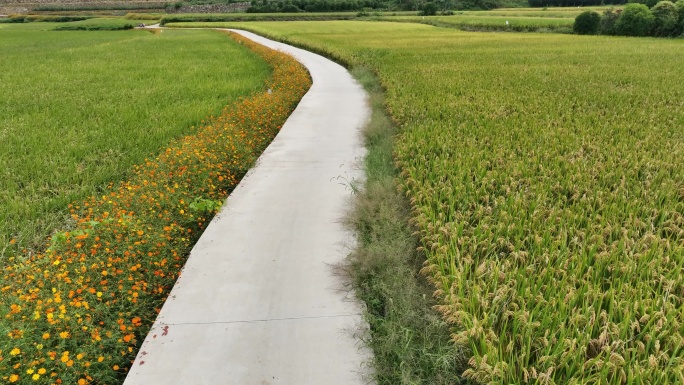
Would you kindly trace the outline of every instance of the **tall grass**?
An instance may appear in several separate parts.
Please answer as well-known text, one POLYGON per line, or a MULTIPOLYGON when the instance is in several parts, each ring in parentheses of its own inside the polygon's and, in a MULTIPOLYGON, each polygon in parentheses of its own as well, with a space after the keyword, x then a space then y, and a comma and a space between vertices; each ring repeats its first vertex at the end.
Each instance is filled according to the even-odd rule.
POLYGON ((683 324, 684 278, 684 89, 679 79, 678 65, 684 56, 684 41, 553 35, 467 33, 418 25, 350 22, 303 23, 252 23, 241 26, 322 51, 349 63, 367 65, 376 70, 386 91, 388 110, 401 129, 393 151, 402 174, 399 182, 412 204, 412 222, 418 227, 426 262, 424 272, 435 285, 445 319, 451 324, 454 344, 470 352, 469 368, 462 375, 479 384, 523 383, 544 384, 671 384, 684 382, 683 324))
POLYGON ((242 47, 226 43, 227 37, 208 31, 165 31, 157 35, 144 31, 114 32, 49 32, 54 23, 8 25, 0 31, 0 50, 4 59, 0 62, 0 163, 0 265, 4 266, 7 254, 24 248, 30 253, 42 247, 45 238, 68 219, 67 204, 100 192, 104 186, 125 176, 132 165, 161 150, 172 138, 191 133, 204 116, 214 114, 229 101, 263 87, 263 78, 269 74, 268 66, 242 47))

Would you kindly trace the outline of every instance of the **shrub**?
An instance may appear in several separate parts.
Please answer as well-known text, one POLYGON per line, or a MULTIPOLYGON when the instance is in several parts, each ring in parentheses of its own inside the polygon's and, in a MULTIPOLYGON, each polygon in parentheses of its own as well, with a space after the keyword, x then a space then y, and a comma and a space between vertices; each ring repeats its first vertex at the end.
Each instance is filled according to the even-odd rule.
POLYGON ((594 35, 598 33, 601 22, 601 16, 597 12, 593 11, 585 11, 576 17, 575 21, 573 25, 573 30, 576 34, 585 35, 594 35))
POLYGON ((653 35, 658 36, 671 36, 675 35, 678 24, 678 16, 675 4, 670 1, 661 1, 654 6, 651 10, 654 17, 653 35))
POLYGON ((421 10, 420 14, 426 16, 431 16, 436 15, 437 11, 437 6, 435 3, 431 2, 426 2, 421 8, 421 10))
POLYGON ((654 23, 654 16, 645 4, 632 3, 626 6, 615 24, 615 33, 619 35, 634 36, 646 36, 651 33, 654 23))
POLYGON ((301 11, 301 9, 295 5, 291 3, 288 3, 284 4, 281 10, 282 12, 289 13, 297 13, 301 11))
POLYGON ((612 35, 616 34, 615 31, 615 25, 621 14, 622 10, 615 10, 611 8, 605 11, 601 19, 600 26, 600 34, 605 35, 612 35))

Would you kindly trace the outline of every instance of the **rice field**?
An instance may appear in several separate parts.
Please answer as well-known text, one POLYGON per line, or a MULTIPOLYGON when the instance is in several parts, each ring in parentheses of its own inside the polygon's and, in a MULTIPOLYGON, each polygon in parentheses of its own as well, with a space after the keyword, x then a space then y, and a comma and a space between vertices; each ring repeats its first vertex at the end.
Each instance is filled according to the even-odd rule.
POLYGON ((29 254, 43 247, 46 238, 55 228, 62 228, 69 220, 67 204, 98 193, 109 183, 123 179, 132 166, 162 150, 173 138, 192 133, 205 116, 216 114, 227 103, 264 87, 264 80, 271 73, 268 65, 251 52, 223 35, 208 31, 167 31, 155 34, 145 31, 90 32, 67 31, 51 31, 54 27, 87 23, 97 26, 99 18, 83 22, 53 23, 0 24, 0 152, 0 266, 4 267, 6 256, 25 248, 29 254))
POLYGON ((679 82, 684 40, 577 36, 546 34, 499 34, 463 32, 414 24, 356 22, 346 21, 233 24, 319 51, 347 64, 374 68, 386 90, 388 110, 401 129, 393 152, 402 176, 398 182, 413 206, 412 218, 426 258, 424 272, 434 284, 443 316, 451 324, 453 342, 471 352, 463 377, 477 384, 665 384, 684 383, 684 199, 684 83, 679 82))
POLYGON ((501 15, 487 15, 483 14, 469 15, 463 15, 441 16, 387 16, 376 18, 377 20, 400 22, 408 22, 428 24, 441 27, 447 27, 471 30, 490 30, 513 31, 517 32, 526 31, 538 31, 544 29, 553 31, 560 30, 571 31, 574 22, 574 18, 560 17, 515 16, 501 15))

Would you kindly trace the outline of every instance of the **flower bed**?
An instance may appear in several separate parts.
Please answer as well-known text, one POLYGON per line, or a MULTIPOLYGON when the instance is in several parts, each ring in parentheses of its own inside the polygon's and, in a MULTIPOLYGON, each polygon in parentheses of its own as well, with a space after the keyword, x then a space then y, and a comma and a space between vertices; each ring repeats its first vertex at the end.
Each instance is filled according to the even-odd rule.
POLYGON ((198 134, 173 141, 161 155, 135 167, 129 180, 107 187, 104 194, 73 205, 71 209, 73 222, 69 230, 53 235, 44 253, 35 256, 19 255, 12 257, 10 266, 1 272, 0 285, 0 377, 4 383, 115 384, 123 381, 138 349, 176 279, 191 248, 227 196, 275 135, 312 83, 304 67, 287 55, 265 48, 235 34, 234 39, 258 53, 273 67, 273 75, 267 86, 272 92, 262 92, 225 107, 220 116, 207 118, 198 134))

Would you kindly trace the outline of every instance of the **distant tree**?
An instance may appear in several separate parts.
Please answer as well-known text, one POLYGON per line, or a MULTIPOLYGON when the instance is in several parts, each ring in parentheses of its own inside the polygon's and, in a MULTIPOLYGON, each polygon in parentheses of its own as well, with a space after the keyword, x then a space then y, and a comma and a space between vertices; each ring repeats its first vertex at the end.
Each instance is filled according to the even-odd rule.
POLYGON ((438 8, 437 4, 433 2, 426 2, 421 6, 421 10, 420 14, 426 16, 431 16, 436 15, 438 8))
POLYGON ((583 12, 577 16, 574 22, 573 26, 573 30, 576 34, 585 35, 594 35, 598 33, 601 22, 601 16, 596 12, 591 10, 583 12))
POLYGON ((678 17, 678 19, 676 31, 676 35, 679 35, 684 34, 684 0, 679 0, 675 5, 677 11, 678 17))
POLYGON ((670 1, 659 1, 651 10, 654 17, 653 35, 658 36, 673 36, 676 34, 678 25, 678 16, 675 4, 670 1))
POLYGON ((647 36, 651 33, 654 23, 654 16, 646 5, 637 3, 632 3, 625 6, 625 7, 615 24, 615 33, 619 35, 634 36, 647 36))
POLYGON ((301 11, 301 9, 295 5, 291 3, 284 3, 281 9, 281 12, 288 13, 296 13, 301 11))

